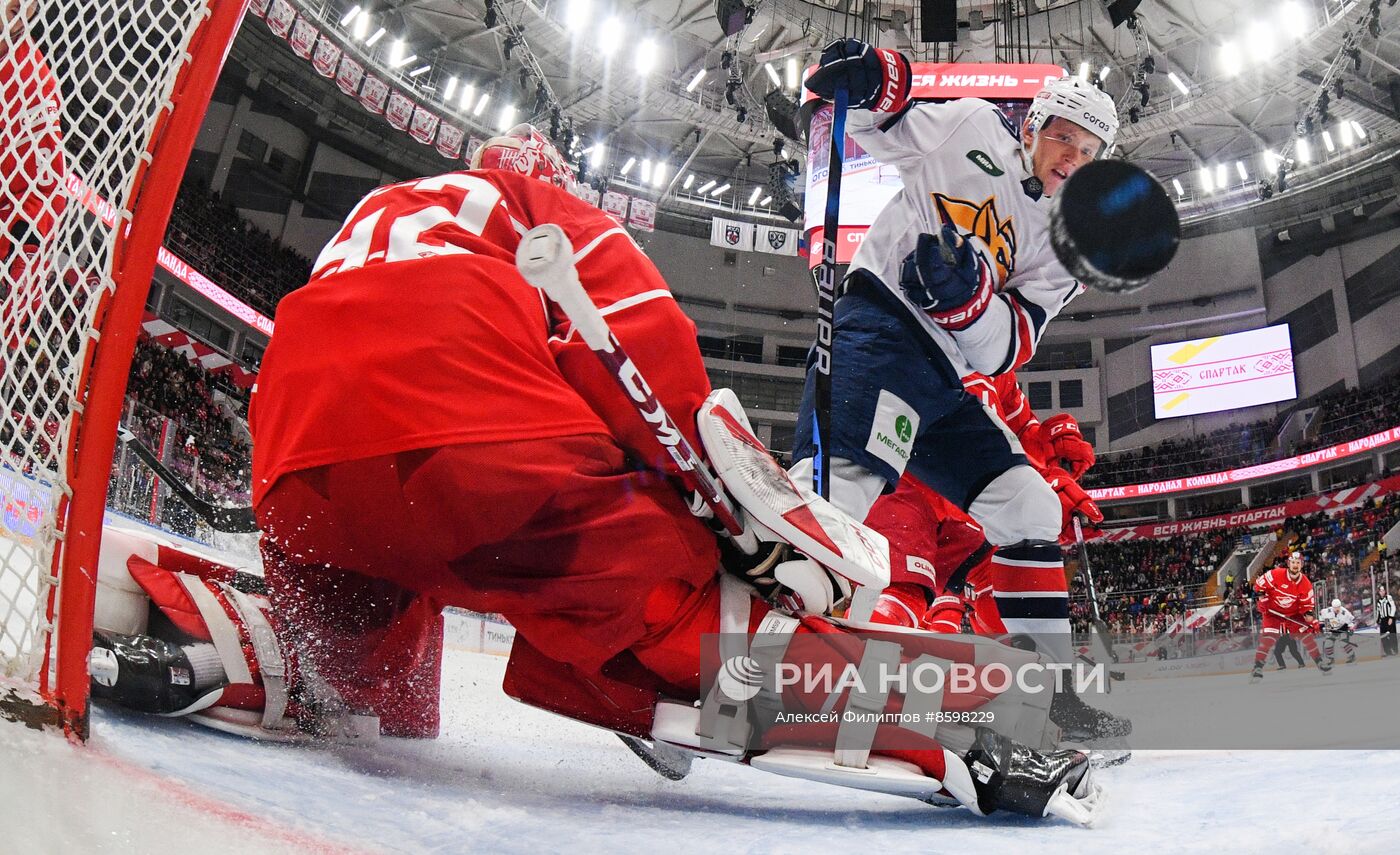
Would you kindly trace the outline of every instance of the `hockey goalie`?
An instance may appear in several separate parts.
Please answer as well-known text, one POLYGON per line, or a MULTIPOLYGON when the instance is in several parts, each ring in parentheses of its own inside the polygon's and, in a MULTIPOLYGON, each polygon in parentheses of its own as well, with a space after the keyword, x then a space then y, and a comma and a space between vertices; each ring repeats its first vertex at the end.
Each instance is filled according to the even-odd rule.
MULTIPOLYGON (((516 699, 616 732, 650 758, 716 756, 783 774, 966 807, 982 816, 998 810, 1090 822, 1103 794, 1083 753, 1056 749, 1044 705, 1022 704, 1030 746, 984 726, 904 733, 896 748, 875 739, 841 755, 832 726, 776 727, 745 739, 718 734, 696 703, 717 691, 702 675, 704 636, 722 633, 811 645, 848 664, 856 631, 836 617, 872 579, 844 569, 821 525, 859 525, 792 485, 775 463, 771 493, 791 496, 817 547, 793 552, 777 521, 754 507, 747 540, 717 536, 703 503, 675 488, 682 469, 560 309, 522 279, 513 262, 522 235, 539 224, 556 223, 568 239, 580 281, 644 381, 695 449, 704 448, 696 418, 761 453, 732 394, 711 393, 690 320, 681 312, 655 267, 614 221, 571 195, 575 178, 556 150, 532 127, 520 126, 482 146, 469 170, 381 188, 363 199, 316 261, 310 283, 283 300, 253 400, 254 504, 262 530, 270 625, 282 645, 288 695, 311 730, 334 735, 373 721, 384 735, 432 737, 437 731, 441 609, 449 605, 503 614, 518 630, 504 687, 516 699)), ((973 669, 1036 656, 983 640, 941 639, 938 655, 973 669)), ((945 708, 975 709, 1000 698, 977 680, 949 696, 945 708)), ((781 694, 784 705, 815 711, 824 699, 795 690, 781 694)), ((882 701, 895 713, 907 699, 894 692, 882 701)))

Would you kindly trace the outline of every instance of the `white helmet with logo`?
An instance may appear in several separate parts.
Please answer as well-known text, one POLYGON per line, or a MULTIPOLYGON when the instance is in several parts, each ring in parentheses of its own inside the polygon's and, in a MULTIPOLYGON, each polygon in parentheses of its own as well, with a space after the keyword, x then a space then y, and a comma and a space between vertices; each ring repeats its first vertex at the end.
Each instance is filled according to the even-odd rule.
POLYGON ((1116 104, 1108 94, 1077 76, 1069 75, 1050 81, 1035 95, 1027 115, 1027 121, 1034 132, 1038 133, 1052 117, 1057 116, 1080 125, 1104 141, 1104 154, 1113 146, 1119 126, 1116 104))

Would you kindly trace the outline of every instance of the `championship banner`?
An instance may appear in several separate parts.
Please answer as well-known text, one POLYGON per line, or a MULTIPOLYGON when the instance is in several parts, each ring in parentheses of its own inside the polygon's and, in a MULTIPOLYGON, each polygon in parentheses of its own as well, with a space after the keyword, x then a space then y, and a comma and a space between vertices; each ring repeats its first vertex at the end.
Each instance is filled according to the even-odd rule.
POLYGON ((413 111, 409 127, 409 134, 412 138, 425 145, 433 144, 441 118, 421 105, 416 105, 413 111))
POLYGON ((1351 508, 1368 501, 1400 492, 1400 475, 1375 482, 1299 499, 1276 505, 1254 508, 1223 515, 1105 530, 1099 539, 1109 542, 1116 542, 1140 539, 1158 539, 1205 532, 1226 528, 1275 526, 1291 517, 1304 516, 1321 512, 1333 513, 1351 508))
POLYGON ((334 77, 342 54, 342 49, 330 38, 322 37, 315 47, 312 59, 312 66, 321 76, 329 78, 334 77))
POLYGON ((468 140, 463 152, 463 160, 470 163, 474 155, 484 144, 485 140, 475 136, 471 136, 468 140))
POLYGON ((310 58, 320 32, 305 16, 298 18, 292 29, 288 41, 293 53, 304 60, 310 58))
POLYGON ((601 209, 621 225, 625 225, 628 206, 629 196, 613 191, 608 191, 602 195, 601 209))
POLYGON ((271 0, 251 0, 249 7, 249 11, 257 17, 262 18, 266 17, 271 0))
POLYGON ((289 0, 273 0, 266 16, 266 21, 271 31, 279 37, 285 39, 287 38, 297 14, 295 8, 289 0))
POLYGON ((358 98, 361 104, 371 113, 380 114, 384 112, 386 99, 388 99, 390 90, 388 84, 381 79, 373 75, 365 75, 364 79, 358 98))
POLYGON ((600 207, 601 199, 601 193, 596 189, 586 185, 580 185, 578 189, 578 194, 579 198, 595 207, 600 207))
POLYGON ((798 256, 799 231, 795 230, 759 224, 756 228, 754 244, 754 249, 760 252, 789 256, 798 256))
POLYGON ((747 251, 752 251, 754 246, 754 234, 755 228, 753 224, 717 218, 713 218, 710 243, 716 246, 747 251))
POLYGON ((341 60, 335 80, 337 87, 345 94, 351 97, 356 97, 359 92, 361 84, 364 78, 364 70, 363 66, 346 54, 341 60))
POLYGON ((435 147, 442 156, 449 158, 455 158, 460 154, 464 137, 464 130, 457 126, 441 122, 439 125, 435 147))
POLYGON ((408 128, 415 108, 414 102, 409 98, 396 90, 389 95, 384 114, 386 120, 389 125, 397 130, 403 131, 408 128))
POLYGON ((644 199, 637 198, 632 200, 629 218, 629 224, 643 231, 650 232, 655 231, 656 212, 657 208, 655 203, 644 199))
POLYGON ((1400 440, 1400 427, 1395 427, 1370 436, 1289 458, 1237 469, 1142 484, 1090 489, 1088 493, 1096 502, 1112 501, 1150 496, 1157 496, 1210 487, 1228 486, 1260 478, 1310 467, 1377 450, 1400 440))

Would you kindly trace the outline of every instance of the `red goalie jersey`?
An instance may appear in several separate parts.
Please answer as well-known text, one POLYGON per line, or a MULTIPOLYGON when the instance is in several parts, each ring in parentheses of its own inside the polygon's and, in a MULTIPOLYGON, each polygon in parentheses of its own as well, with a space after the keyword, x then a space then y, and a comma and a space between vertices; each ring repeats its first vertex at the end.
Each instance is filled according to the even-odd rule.
POLYGON ((697 346, 694 326, 676 305, 661 276, 622 228, 599 210, 528 176, 495 170, 452 173, 381 188, 364 199, 317 261, 310 283, 280 301, 276 323, 298 330, 297 336, 274 337, 264 359, 258 388, 280 387, 277 396, 255 396, 250 421, 255 438, 253 489, 257 503, 283 474, 322 465, 409 450, 457 444, 586 435, 608 435, 646 465, 669 472, 673 467, 613 380, 559 312, 519 276, 513 260, 521 235, 536 224, 557 223, 572 241, 581 282, 664 405, 698 448, 693 416, 710 387, 697 346), (326 387, 319 379, 337 371, 354 373, 362 393, 354 402, 326 387), (471 334, 484 328, 494 330, 490 338, 471 334))

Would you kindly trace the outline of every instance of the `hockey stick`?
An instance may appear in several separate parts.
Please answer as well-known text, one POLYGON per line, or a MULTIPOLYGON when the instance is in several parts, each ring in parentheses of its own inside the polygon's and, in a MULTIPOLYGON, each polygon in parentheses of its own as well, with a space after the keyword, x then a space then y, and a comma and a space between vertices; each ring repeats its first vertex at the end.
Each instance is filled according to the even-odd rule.
POLYGON ((834 94, 828 167, 828 180, 823 237, 822 259, 815 274, 818 297, 818 329, 814 349, 815 363, 813 429, 814 449, 813 490, 824 499, 830 499, 830 464, 831 378, 835 336, 834 313, 841 181, 844 161, 844 141, 848 93, 844 87, 838 87, 834 94))
POLYGON ((259 531, 252 507, 220 507, 197 497, 190 488, 126 427, 122 426, 118 430, 118 439, 131 449, 188 508, 216 530, 229 533, 253 533, 259 531))
POLYGON ((733 505, 699 455, 686 439, 613 334, 605 319, 581 285, 572 257, 572 246, 561 228, 553 223, 534 227, 523 236, 516 253, 516 264, 525 280, 542 291, 561 308, 585 343, 604 365, 680 471, 680 477, 686 488, 699 494, 728 534, 748 553, 756 552, 758 542, 751 532, 747 532, 733 505))
MULTIPOLYGON (((1090 624, 1091 645, 1096 648, 1095 658, 1105 665, 1118 662, 1118 658, 1112 646, 1110 633, 1106 623, 1102 620, 1097 599, 1096 588, 1087 550, 1087 545, 1084 538, 1080 516, 1075 513, 1072 520, 1081 566, 1087 582, 1093 614, 1090 624)), ((1107 684, 1110 688, 1113 679, 1122 679, 1122 672, 1110 672, 1111 681, 1107 684)))

